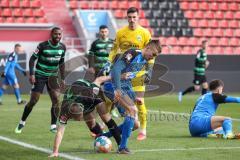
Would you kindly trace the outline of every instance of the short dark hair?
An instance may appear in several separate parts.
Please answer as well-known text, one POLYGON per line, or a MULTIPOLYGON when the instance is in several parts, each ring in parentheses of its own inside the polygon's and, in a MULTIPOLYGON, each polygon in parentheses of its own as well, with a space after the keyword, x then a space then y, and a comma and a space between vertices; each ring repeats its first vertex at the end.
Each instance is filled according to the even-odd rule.
POLYGON ((61 28, 56 26, 51 29, 51 34, 56 30, 61 30, 61 28))
POLYGON ((156 48, 159 54, 160 53, 161 53, 162 48, 160 43, 159 39, 153 39, 155 40, 150 40, 146 46, 152 46, 156 48))
POLYGON ((129 9, 128 7, 127 14, 131 13, 135 13, 135 12, 139 13, 139 10, 135 7, 130 7, 129 9))
POLYGON ((18 43, 16 44, 15 44, 14 48, 20 47, 22 46, 18 43))
POLYGON ((209 88, 211 91, 215 90, 219 87, 222 86, 223 88, 224 85, 223 81, 218 79, 214 80, 212 80, 209 84, 209 88))
POLYGON ((108 30, 108 26, 104 25, 102 25, 98 28, 100 29, 98 30, 105 29, 107 28, 108 30))

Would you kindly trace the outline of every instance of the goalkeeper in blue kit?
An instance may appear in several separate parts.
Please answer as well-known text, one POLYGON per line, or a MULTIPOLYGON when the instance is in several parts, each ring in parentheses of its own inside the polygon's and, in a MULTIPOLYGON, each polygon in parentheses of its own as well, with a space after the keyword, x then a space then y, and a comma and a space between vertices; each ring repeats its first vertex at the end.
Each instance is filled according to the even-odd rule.
POLYGON ((209 92, 202 96, 198 99, 195 106, 189 122, 189 130, 192 136, 195 137, 208 137, 220 135, 227 139, 231 139, 236 138, 232 130, 232 120, 230 117, 220 116, 216 116, 215 114, 219 104, 224 103, 240 103, 240 97, 234 97, 223 95, 223 89, 224 85, 222 81, 220 80, 214 80, 210 82, 209 86, 210 92, 209 92))

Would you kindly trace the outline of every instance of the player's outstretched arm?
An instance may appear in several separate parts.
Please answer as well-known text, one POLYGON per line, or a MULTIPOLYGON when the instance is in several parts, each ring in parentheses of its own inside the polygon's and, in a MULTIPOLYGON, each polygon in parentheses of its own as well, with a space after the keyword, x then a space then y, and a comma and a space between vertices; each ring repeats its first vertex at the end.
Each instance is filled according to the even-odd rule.
POLYGON ((59 125, 58 128, 55 138, 54 143, 53 149, 53 153, 48 156, 49 157, 58 157, 59 151, 59 147, 61 143, 64 133, 65 129, 65 126, 63 125, 59 125))
POLYGON ((225 102, 228 103, 240 103, 240 97, 234 97, 228 96, 225 98, 225 102))

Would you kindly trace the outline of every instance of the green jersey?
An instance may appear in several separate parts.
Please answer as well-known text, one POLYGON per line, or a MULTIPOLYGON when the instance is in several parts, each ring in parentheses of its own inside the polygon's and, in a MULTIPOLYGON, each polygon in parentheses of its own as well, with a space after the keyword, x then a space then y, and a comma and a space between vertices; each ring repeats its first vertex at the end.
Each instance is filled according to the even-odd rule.
POLYGON ((57 76, 58 74, 59 65, 63 64, 64 62, 65 53, 66 49, 65 45, 62 43, 58 43, 56 46, 52 45, 50 41, 48 40, 49 41, 45 41, 39 44, 36 50, 34 51, 33 56, 38 59, 38 60, 36 64, 35 76, 47 76, 45 77, 53 76, 57 76))
POLYGON ((204 49, 200 49, 197 53, 196 60, 195 58, 195 63, 194 74, 197 75, 205 75, 206 63, 207 59, 207 55, 204 49))
POLYGON ((98 39, 93 42, 89 51, 89 55, 90 57, 89 62, 89 66, 92 67, 98 72, 102 69, 108 60, 109 54, 113 46, 114 41, 111 39, 104 40, 102 39, 98 39))

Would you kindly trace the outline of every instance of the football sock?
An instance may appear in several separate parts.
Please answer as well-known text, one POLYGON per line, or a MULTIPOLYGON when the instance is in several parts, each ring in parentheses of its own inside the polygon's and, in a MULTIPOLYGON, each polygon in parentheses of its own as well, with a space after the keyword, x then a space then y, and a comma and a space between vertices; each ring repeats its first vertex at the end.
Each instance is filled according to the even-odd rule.
POLYGON ((21 102, 20 89, 18 88, 14 88, 14 92, 17 99, 17 102, 20 103, 21 102))
POLYGON ((24 111, 21 119, 22 121, 26 121, 27 118, 31 112, 33 108, 33 106, 29 106, 28 104, 26 105, 25 106, 24 111))
MULTIPOLYGON (((107 132, 102 134, 104 135, 102 136, 105 136, 109 138, 113 136, 111 132, 107 132)), ((118 131, 119 129, 120 134, 122 134, 122 129, 124 125, 122 124, 124 123, 120 124, 118 127, 118 131)))
POLYGON ((144 100, 141 101, 144 103, 140 104, 137 104, 138 112, 139 119, 140 123, 140 126, 141 130, 146 130, 147 122, 147 110, 145 105, 144 100))
POLYGON ((184 95, 188 93, 193 92, 195 90, 194 86, 192 86, 188 88, 184 91, 183 91, 182 95, 184 95))
POLYGON ((222 125, 224 131, 226 135, 231 134, 232 134, 232 120, 230 119, 225 119, 222 125))
POLYGON ((120 145, 121 139, 121 135, 120 130, 117 125, 113 119, 111 119, 105 124, 107 125, 110 132, 113 136, 115 139, 117 144, 120 145))
POLYGON ((119 149, 122 149, 127 147, 128 138, 130 137, 134 124, 134 118, 130 117, 131 116, 126 116, 124 121, 123 124, 122 134, 122 138, 119 149))
POLYGON ((56 124, 59 112, 59 108, 57 107, 53 107, 52 105, 51 112, 51 124, 56 124))
POLYGON ((103 133, 99 124, 97 122, 94 127, 90 129, 90 131, 97 135, 101 135, 99 134, 103 135, 101 134, 103 133))
POLYGON ((203 95, 207 93, 207 89, 202 88, 202 95, 203 95))

